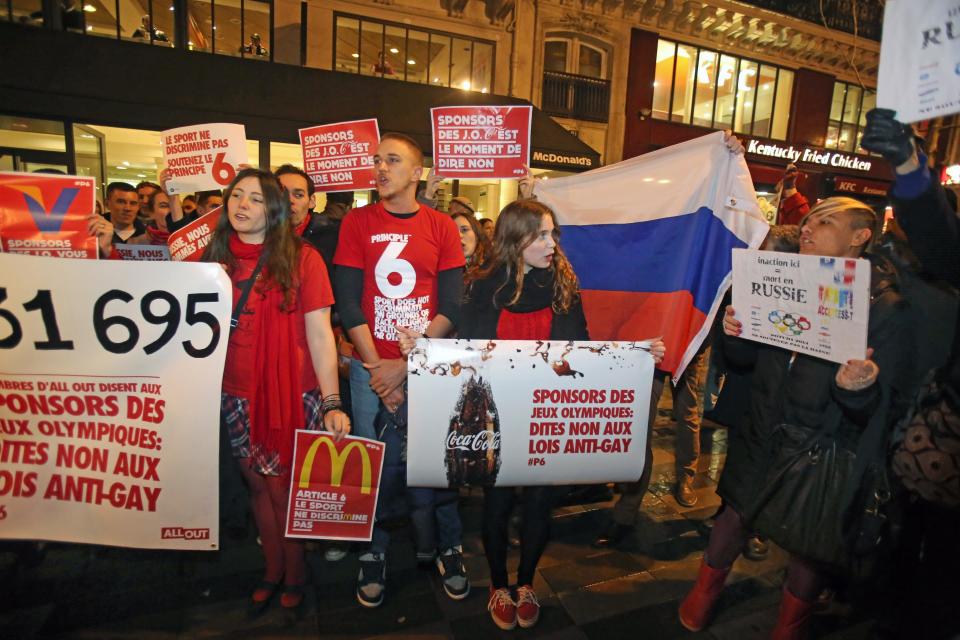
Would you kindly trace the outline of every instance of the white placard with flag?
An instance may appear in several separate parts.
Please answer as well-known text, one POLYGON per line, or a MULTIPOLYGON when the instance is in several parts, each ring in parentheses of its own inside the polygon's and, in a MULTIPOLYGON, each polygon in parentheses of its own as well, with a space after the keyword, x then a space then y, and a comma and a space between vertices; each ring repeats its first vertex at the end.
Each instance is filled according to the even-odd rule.
POLYGON ((742 338, 781 347, 839 363, 852 359, 863 359, 866 354, 870 295, 870 262, 863 259, 838 258, 765 251, 734 250, 732 305, 742 326, 742 338))
POLYGON ((708 334, 713 318, 730 281, 732 248, 758 248, 769 230, 760 210, 745 158, 728 150, 721 131, 592 171, 537 183, 535 195, 555 211, 562 230, 560 243, 578 276, 591 338, 599 340, 640 340, 662 335, 667 354, 659 367, 678 378, 708 334))
POLYGON ((647 342, 620 342, 431 340, 422 339, 408 359, 409 425, 407 455, 407 484, 430 487, 494 485, 504 486, 582 484, 637 480, 642 473, 645 457, 648 414, 654 366, 647 342))
POLYGON ((218 451, 220 388, 227 344, 232 287, 220 265, 170 262, 88 261, 0 254, 0 432, 0 538, 48 540, 158 549, 213 550, 218 548, 218 451))

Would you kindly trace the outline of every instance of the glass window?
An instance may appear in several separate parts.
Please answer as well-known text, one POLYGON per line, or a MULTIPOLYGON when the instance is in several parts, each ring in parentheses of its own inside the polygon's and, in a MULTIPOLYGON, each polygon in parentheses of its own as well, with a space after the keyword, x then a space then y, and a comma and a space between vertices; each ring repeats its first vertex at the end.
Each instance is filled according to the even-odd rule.
POLYGON ((491 91, 492 87, 492 75, 494 48, 491 44, 477 42, 473 42, 473 61, 472 86, 474 90, 478 90, 482 93, 487 93, 491 91))
POLYGON ((866 114, 876 107, 876 92, 867 90, 864 94, 861 108, 858 121, 859 125, 862 127, 866 125, 866 114))
POLYGON ((174 47, 174 34, 175 8, 172 0, 149 0, 151 14, 153 18, 153 44, 159 46, 174 47))
POLYGON ((734 100, 736 92, 736 79, 737 59, 726 55, 721 55, 719 64, 716 83, 717 100, 713 127, 718 128, 732 128, 734 108, 734 100))
POLYGON ((268 60, 270 56, 271 37, 270 30, 270 2, 263 0, 243 0, 242 5, 243 20, 242 25, 242 55, 246 57, 262 60, 268 60))
POLYGON ((848 85, 847 91, 847 95, 843 110, 842 122, 851 123, 857 123, 858 115, 862 93, 861 88, 856 86, 848 85))
POLYGON ((653 85, 653 117, 659 119, 668 119, 673 80, 673 69, 676 50, 676 44, 668 41, 659 40, 658 45, 654 80, 653 85))
POLYGON ((451 86, 470 91, 473 87, 471 82, 472 68, 471 60, 472 56, 472 42, 457 38, 453 38, 452 46, 451 69, 451 86))
POLYGON ((66 146, 63 122, 58 121, 44 120, 39 119, 0 115, 0 147, 7 147, 45 151, 66 152, 66 146))
POLYGON ((779 69, 778 78, 776 89, 775 109, 771 131, 771 137, 779 140, 785 140, 787 136, 787 128, 791 106, 792 90, 794 79, 794 72, 786 69, 779 69))
POLYGON ((451 37, 435 34, 430 34, 430 48, 431 56, 429 70, 430 80, 431 84, 446 86, 450 86, 451 82, 450 77, 451 65, 450 61, 451 53, 451 37))
POLYGON ((840 121, 846 90, 846 85, 843 83, 835 83, 832 99, 830 116, 830 120, 840 121))
POLYGON ((188 30, 189 36, 188 49, 208 52, 212 50, 213 32, 213 10, 212 3, 208 0, 188 0, 188 30))
POLYGON ((396 72, 392 74, 384 74, 384 78, 402 80, 406 79, 407 68, 411 66, 416 66, 417 62, 416 60, 406 55, 406 29, 390 26, 385 26, 384 33, 384 54, 387 65, 396 72))
POLYGON ((566 41, 554 40, 545 42, 545 46, 544 71, 563 73, 568 69, 566 65, 568 44, 566 41))
POLYGON ((711 128, 713 121, 713 109, 716 90, 716 83, 718 67, 718 53, 701 50, 697 63, 697 69, 695 86, 696 90, 695 94, 692 124, 711 128))
POLYGON ((752 126, 758 71, 758 63, 746 60, 741 60, 737 77, 737 84, 736 105, 734 123, 734 131, 748 134, 752 132, 752 126))
POLYGON ((673 103, 671 120, 689 124, 691 120, 691 110, 694 93, 694 86, 696 79, 696 71, 697 48, 684 45, 677 45, 677 51, 675 69, 673 103))
POLYGON ((839 132, 839 124, 831 122, 828 127, 827 136, 825 146, 829 148, 836 148, 838 143, 840 133, 839 132))
POLYGON ((852 152, 857 139, 856 130, 857 128, 855 124, 842 124, 840 128, 840 134, 838 147, 839 149, 852 152))
POLYGON ((603 51, 581 43, 579 49, 579 58, 578 71, 579 75, 590 77, 603 79, 605 75, 603 66, 603 51))
POLYGON ((363 21, 361 25, 360 70, 361 74, 366 75, 388 76, 395 75, 396 71, 388 59, 383 44, 383 24, 363 21))
POLYGON ((770 130, 777 73, 777 68, 769 65, 761 65, 759 73, 759 80, 754 113, 753 135, 765 137, 770 137, 770 130))
POLYGON ((240 56, 246 46, 242 37, 242 20, 243 12, 240 0, 214 0, 214 19, 212 28, 215 47, 215 53, 225 55, 240 56))
MULTIPOLYGON (((85 29, 87 34, 111 38, 117 38, 117 22, 115 18, 116 9, 114 4, 107 3, 102 0, 84 0, 83 5, 84 13, 85 29)), ((172 41, 172 31, 166 34, 172 41)))
POLYGON ((338 16, 336 23, 335 70, 347 72, 358 73, 359 69, 359 20, 338 16))
POLYGON ((302 168, 303 162, 302 147, 298 144, 281 143, 275 142, 270 142, 270 169, 274 171, 284 164, 290 164, 296 167, 302 168))
POLYGON ((429 34, 421 31, 409 30, 407 33, 407 38, 406 42, 408 63, 412 59, 414 64, 408 64, 407 71, 407 82, 428 83, 429 79, 428 70, 430 62, 429 51, 429 34))
POLYGON ((13 22, 39 27, 43 25, 42 0, 13 0, 13 3, 3 2, 3 13, 5 17, 10 15, 11 10, 13 22))

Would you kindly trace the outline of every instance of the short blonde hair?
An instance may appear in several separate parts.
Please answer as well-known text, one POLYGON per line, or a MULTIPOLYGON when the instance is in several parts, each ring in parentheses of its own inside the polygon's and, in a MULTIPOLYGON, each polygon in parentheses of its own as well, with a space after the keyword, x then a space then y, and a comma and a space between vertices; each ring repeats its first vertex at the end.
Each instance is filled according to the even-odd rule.
POLYGON ((812 215, 819 214, 843 214, 850 218, 852 228, 857 230, 862 229, 870 230, 871 236, 863 248, 864 252, 870 247, 877 236, 878 226, 878 219, 876 214, 869 206, 858 200, 848 197, 836 196, 819 201, 800 222, 799 226, 801 230, 812 215))

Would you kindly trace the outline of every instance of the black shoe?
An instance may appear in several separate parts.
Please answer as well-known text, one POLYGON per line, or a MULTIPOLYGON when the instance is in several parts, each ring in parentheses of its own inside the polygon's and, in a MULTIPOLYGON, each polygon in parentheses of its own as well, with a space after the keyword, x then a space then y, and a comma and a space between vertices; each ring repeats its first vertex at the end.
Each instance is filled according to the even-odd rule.
POLYGON ((684 475, 678 480, 674 493, 677 501, 682 506, 687 508, 692 507, 697 503, 698 497, 695 493, 692 486, 694 478, 684 475))
POLYGON ((760 561, 766 558, 769 552, 769 546, 765 540, 758 536, 753 536, 748 539, 744 549, 744 555, 747 559, 755 561, 760 561))
POLYGON ((593 541, 592 545, 594 548, 603 549, 613 548, 619 545, 633 530, 633 526, 613 523, 593 541))

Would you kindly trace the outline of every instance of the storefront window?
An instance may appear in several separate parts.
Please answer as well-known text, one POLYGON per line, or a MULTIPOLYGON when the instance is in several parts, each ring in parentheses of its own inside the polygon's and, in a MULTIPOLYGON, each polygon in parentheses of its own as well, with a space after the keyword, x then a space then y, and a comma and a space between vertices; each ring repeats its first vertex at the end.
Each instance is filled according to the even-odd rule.
POLYGON ((66 152, 66 146, 63 122, 20 117, 0 115, 0 147, 16 149, 25 149, 41 151, 66 152))
POLYGON ((859 86, 837 81, 834 86, 827 137, 825 146, 855 153, 859 150, 860 142, 866 121, 865 116, 868 111, 876 106, 876 92, 859 86))
POLYGON ((737 132, 778 139, 786 139, 794 74, 789 70, 661 39, 658 44, 654 84, 653 117, 711 128, 732 128, 737 132))
POLYGON ((244 0, 242 4, 243 11, 242 34, 243 32, 241 52, 244 57, 259 60, 268 60, 271 43, 270 12, 271 3, 261 0, 244 0))
POLYGON ((380 22, 352 16, 336 15, 335 20, 336 39, 334 49, 335 70, 419 83, 426 83, 484 92, 492 90, 495 53, 494 44, 484 41, 422 30, 411 29, 403 25, 380 22))
POLYGON ((213 4, 207 0, 188 0, 188 7, 189 18, 188 23, 188 48, 195 51, 203 51, 208 52, 212 51, 213 33, 213 4))

